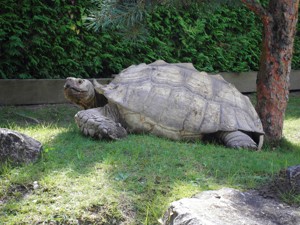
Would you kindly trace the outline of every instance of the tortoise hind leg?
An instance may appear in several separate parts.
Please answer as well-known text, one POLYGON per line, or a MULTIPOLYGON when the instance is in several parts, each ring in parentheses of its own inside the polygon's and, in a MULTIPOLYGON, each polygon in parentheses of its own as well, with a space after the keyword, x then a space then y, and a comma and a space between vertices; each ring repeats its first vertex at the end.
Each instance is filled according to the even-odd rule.
POLYGON ((244 148, 256 150, 258 149, 258 147, 254 140, 251 137, 244 133, 240 131, 230 131, 232 132, 220 131, 222 132, 218 132, 217 137, 223 142, 226 147, 233 148, 244 148))
POLYGON ((111 118, 105 116, 103 112, 103 108, 92 108, 94 109, 83 110, 78 112, 75 116, 75 120, 77 124, 80 129, 84 134, 84 135, 99 139, 111 139, 115 140, 123 138, 127 136, 127 131, 122 127, 120 123, 116 122, 111 118))

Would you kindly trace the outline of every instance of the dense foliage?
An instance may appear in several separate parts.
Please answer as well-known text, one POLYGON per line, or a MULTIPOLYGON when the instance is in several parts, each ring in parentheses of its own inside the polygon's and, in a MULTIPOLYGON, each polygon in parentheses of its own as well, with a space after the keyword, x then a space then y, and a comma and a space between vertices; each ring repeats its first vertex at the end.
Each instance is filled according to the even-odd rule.
MULTIPOLYGON (((198 7, 191 7, 179 11, 169 7, 160 8, 147 16, 148 23, 146 39, 132 41, 115 32, 104 31, 95 33, 84 25, 82 18, 88 13, 87 9, 90 5, 90 0, 49 0, 45 1, 37 0, 22 0, 18 1, 8 0, 0 2, 0 78, 64 78, 69 76, 82 77, 107 77, 134 63, 144 62, 148 63, 158 59, 163 59, 169 62, 193 62, 198 69, 211 72, 226 71, 240 71, 257 70, 259 61, 261 37, 261 23, 249 10, 242 6, 237 8, 225 7, 220 8, 212 13, 206 13, 198 7)), ((300 67, 300 42, 298 33, 295 45, 295 52, 293 64, 294 70, 300 67)))
POLYGON ((211 72, 226 71, 241 71, 256 70, 258 66, 260 52, 259 48, 261 36, 261 26, 255 15, 245 8, 224 8, 214 11, 214 14, 208 13, 207 14, 196 8, 181 12, 176 13, 175 11, 162 9, 152 16, 150 25, 152 32, 156 34, 152 36, 150 41, 152 49, 156 49, 156 55, 171 62, 180 61, 193 62, 198 69, 211 72))
POLYGON ((88 0, 84 1, 80 4, 72 4, 75 2, 63 0, 52 1, 30 0, 23 0, 19 1, 9 0, 7 1, 1 1, 0 7, 2 12, 0 19, 1 28, 0 35, 1 48, 0 53, 1 58, 0 65, 2 78, 56 78, 70 76, 82 76, 86 77, 100 72, 102 67, 101 59, 98 50, 101 49, 101 42, 94 36, 82 30, 81 15, 82 10, 84 10, 83 5, 88 3, 88 0))

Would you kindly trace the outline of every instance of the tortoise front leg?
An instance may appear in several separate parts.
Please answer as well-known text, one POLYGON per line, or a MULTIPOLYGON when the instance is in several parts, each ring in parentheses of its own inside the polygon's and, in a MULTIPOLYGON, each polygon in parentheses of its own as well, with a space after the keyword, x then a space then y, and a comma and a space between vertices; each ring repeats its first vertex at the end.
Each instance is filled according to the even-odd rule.
POLYGON ((115 140, 123 138, 127 136, 127 132, 125 128, 119 123, 114 121, 112 118, 107 117, 102 113, 106 111, 101 108, 92 108, 94 109, 83 110, 78 112, 75 116, 75 120, 77 124, 80 129, 84 134, 84 135, 100 139, 111 139, 115 140))
POLYGON ((220 131, 219 133, 218 131, 217 137, 223 142, 226 147, 233 148, 244 148, 256 150, 258 149, 258 147, 254 140, 251 137, 244 133, 240 131, 229 131, 231 132, 224 131, 220 131))

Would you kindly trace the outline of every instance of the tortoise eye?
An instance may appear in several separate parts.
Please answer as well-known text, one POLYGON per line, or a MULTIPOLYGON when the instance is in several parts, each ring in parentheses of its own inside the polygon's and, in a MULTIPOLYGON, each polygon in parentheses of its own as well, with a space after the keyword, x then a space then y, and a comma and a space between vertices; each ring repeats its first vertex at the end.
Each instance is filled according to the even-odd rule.
POLYGON ((80 78, 78 81, 79 84, 82 84, 83 82, 82 78, 81 80, 80 78))

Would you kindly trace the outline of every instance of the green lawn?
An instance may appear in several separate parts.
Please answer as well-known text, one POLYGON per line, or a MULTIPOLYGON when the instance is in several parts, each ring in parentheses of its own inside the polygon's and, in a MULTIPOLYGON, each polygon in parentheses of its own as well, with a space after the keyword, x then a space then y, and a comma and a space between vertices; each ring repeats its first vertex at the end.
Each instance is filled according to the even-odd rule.
MULTIPOLYGON (((73 116, 79 108, 69 105, 49 105, 33 107, 0 107, 0 126, 16 130, 25 133, 42 142, 44 147, 44 152, 41 159, 35 164, 14 167, 6 163, 0 167, 0 224, 108 224, 158 224, 158 220, 172 201, 206 190, 216 189, 226 186, 241 189, 255 188, 271 179, 279 170, 288 166, 299 164, 300 154, 300 94, 291 94, 286 116, 284 133, 285 139, 279 147, 275 148, 264 147, 262 151, 256 152, 245 150, 234 150, 211 144, 176 142, 147 135, 129 135, 126 139, 118 141, 97 141, 82 136, 73 121, 73 116), (32 188, 35 181, 39 184, 37 189, 32 188)), ((299 195, 294 198, 299 200, 299 195)))

